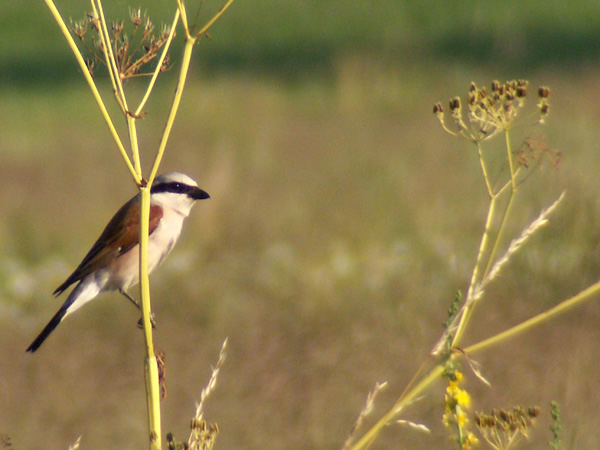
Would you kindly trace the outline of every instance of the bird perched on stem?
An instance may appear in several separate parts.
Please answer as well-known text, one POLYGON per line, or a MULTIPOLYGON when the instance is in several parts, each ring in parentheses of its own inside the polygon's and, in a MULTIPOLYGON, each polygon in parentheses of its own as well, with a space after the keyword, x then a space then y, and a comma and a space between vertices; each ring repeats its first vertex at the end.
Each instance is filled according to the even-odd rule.
MULTIPOLYGON (((34 353, 64 318, 105 291, 118 290, 139 308, 140 304, 127 294, 127 288, 139 282, 139 261, 140 207, 138 194, 122 206, 112 218, 98 239, 76 269, 53 293, 58 296, 73 284, 77 284, 61 307, 38 336, 26 350, 34 353)), ((188 216, 195 201, 210 198, 208 193, 199 188, 196 182, 186 175, 174 171, 157 177, 151 187, 148 251, 148 273, 155 269, 171 251, 181 232, 184 219, 188 216)))

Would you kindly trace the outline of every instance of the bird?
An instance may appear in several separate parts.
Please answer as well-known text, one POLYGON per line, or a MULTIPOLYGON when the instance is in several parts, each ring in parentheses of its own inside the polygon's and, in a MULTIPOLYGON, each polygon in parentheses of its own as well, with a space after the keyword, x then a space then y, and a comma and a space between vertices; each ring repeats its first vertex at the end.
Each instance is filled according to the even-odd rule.
MULTIPOLYGON (((55 329, 67 316, 106 291, 118 291, 124 295, 140 309, 139 303, 126 293, 129 287, 139 282, 140 193, 139 193, 120 208, 109 222, 100 236, 71 275, 54 291, 53 295, 58 296, 75 283, 77 283, 61 307, 27 349, 26 352, 35 352, 55 329)), ((156 177, 151 187, 148 251, 148 274, 162 262, 172 249, 181 233, 184 220, 189 214, 196 201, 210 198, 209 194, 198 187, 197 183, 187 175, 177 172, 169 172, 156 177)))

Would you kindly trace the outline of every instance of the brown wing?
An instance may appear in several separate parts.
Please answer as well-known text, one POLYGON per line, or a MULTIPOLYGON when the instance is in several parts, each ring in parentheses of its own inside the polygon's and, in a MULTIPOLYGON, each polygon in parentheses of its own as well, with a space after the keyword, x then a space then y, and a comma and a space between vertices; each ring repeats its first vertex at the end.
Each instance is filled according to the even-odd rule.
MULTIPOLYGON (((72 274, 54 291, 53 295, 59 295, 72 284, 82 279, 91 273, 109 264, 113 259, 125 253, 139 243, 140 209, 138 195, 120 208, 110 221, 98 239, 72 274)), ((162 208, 156 205, 151 205, 150 212, 149 235, 155 230, 162 217, 162 208)))

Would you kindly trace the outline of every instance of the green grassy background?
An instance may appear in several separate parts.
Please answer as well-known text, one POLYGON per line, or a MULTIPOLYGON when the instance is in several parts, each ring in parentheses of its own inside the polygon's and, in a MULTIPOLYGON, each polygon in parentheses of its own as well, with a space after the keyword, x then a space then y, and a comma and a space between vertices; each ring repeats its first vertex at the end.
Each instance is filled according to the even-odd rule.
MULTIPOLYGON (((519 230, 565 188, 569 196, 551 224, 514 259, 504 276, 491 287, 467 341, 474 342, 551 306, 599 278, 600 207, 598 203, 599 135, 598 30, 594 27, 600 6, 586 2, 487 2, 321 1, 238 1, 200 46, 163 168, 191 174, 213 197, 194 208, 177 249, 152 277, 157 347, 166 352, 168 398, 164 401, 163 429, 184 439, 193 409, 225 337, 229 337, 228 357, 206 417, 221 426, 216 448, 340 449, 373 384, 387 379, 390 387, 379 397, 373 419, 392 404, 435 344, 451 298, 469 282, 488 204, 474 149, 444 133, 430 110, 434 102, 465 93, 469 83, 521 78, 552 87, 551 114, 543 132, 551 146, 564 154, 559 170, 546 167, 520 196, 514 230, 519 230)), ((135 191, 66 47, 42 2, 4 2, 0 7, 0 213, 0 432, 10 433, 15 449, 66 448, 82 434, 82 448, 139 449, 146 443, 145 399, 142 378, 142 336, 135 325, 140 315, 116 294, 108 294, 67 319, 36 355, 24 354, 27 346, 63 301, 49 295, 77 264, 115 210, 135 191)), ((476 357, 492 389, 467 374, 475 410, 539 404, 544 414, 531 438, 530 448, 546 448, 549 402, 556 399, 563 407, 566 448, 598 448, 597 410, 600 307, 592 302, 548 325, 476 357)), ((430 426, 431 436, 390 426, 372 448, 451 448, 442 425, 442 383, 403 417, 430 426)), ((141 127, 145 162, 154 154, 177 67, 162 80, 141 127)), ((81 17, 81 1, 59 3, 66 16, 81 17)), ((105 8, 126 15, 128 3, 118 0, 105 8)), ((152 17, 159 17, 163 2, 147 2, 152 17)), ((207 1, 201 16, 217 7, 207 1)))

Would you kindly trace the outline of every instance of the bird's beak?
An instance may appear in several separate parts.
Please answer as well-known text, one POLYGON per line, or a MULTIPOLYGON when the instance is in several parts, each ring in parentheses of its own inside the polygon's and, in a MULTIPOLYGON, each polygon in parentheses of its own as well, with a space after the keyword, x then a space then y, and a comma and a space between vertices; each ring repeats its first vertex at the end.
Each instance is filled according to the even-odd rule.
POLYGON ((198 188, 188 194, 190 197, 196 200, 209 199, 210 195, 206 192, 203 190, 199 188, 198 188))

